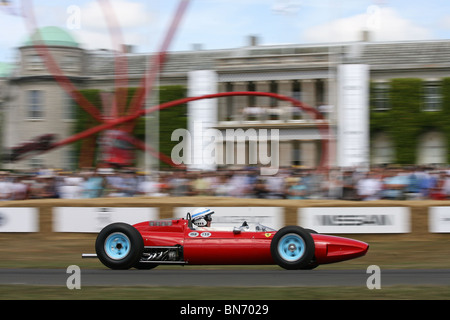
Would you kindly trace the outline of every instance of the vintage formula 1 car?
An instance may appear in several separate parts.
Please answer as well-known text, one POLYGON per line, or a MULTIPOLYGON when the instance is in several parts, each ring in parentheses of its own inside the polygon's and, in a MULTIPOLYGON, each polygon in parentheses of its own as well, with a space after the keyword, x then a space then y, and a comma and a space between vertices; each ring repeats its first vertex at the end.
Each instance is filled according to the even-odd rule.
POLYGON ((335 236, 319 234, 313 231, 297 226, 286 226, 277 231, 260 224, 248 225, 245 221, 242 226, 231 228, 194 228, 189 212, 186 218, 178 219, 149 221, 131 225, 124 223, 112 223, 101 230, 96 239, 95 248, 96 254, 82 254, 83 258, 97 258, 107 267, 114 269, 128 269, 133 267, 139 269, 151 269, 159 265, 260 265, 277 264, 284 269, 313 269, 319 265, 338 262, 364 256, 368 250, 368 244, 356 240, 335 236))

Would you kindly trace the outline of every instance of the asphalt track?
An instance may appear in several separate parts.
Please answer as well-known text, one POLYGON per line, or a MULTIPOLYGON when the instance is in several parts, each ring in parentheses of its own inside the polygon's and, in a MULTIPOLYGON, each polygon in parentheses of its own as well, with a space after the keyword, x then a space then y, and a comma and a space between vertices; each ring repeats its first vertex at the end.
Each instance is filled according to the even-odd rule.
MULTIPOLYGON (((269 270, 203 270, 176 266, 172 269, 132 270, 86 269, 81 269, 81 286, 206 286, 210 287, 231 286, 257 287, 262 286, 298 287, 307 286, 311 287, 330 286, 356 286, 366 287, 368 279, 372 274, 362 270, 322 270, 318 269, 307 271, 269 270)), ((0 269, 0 285, 36 285, 65 286, 72 272, 62 269, 0 269)), ((450 286, 450 269, 408 270, 381 270, 380 278, 382 286, 405 285, 431 285, 450 286)))

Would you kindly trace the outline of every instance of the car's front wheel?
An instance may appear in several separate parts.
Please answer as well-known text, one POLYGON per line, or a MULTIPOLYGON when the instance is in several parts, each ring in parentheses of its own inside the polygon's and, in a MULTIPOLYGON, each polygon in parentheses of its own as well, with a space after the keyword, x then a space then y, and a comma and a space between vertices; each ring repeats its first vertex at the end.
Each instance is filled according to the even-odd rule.
POLYGON ((273 259, 280 267, 291 270, 308 268, 314 256, 315 248, 314 240, 308 231, 298 226, 288 226, 279 230, 274 236, 271 242, 271 254, 273 259))
POLYGON ((113 223, 102 229, 98 235, 95 246, 97 256, 102 263, 109 268, 114 269, 128 269, 136 265, 139 261, 142 255, 144 249, 144 245, 142 237, 137 229, 130 225, 125 223, 113 223))

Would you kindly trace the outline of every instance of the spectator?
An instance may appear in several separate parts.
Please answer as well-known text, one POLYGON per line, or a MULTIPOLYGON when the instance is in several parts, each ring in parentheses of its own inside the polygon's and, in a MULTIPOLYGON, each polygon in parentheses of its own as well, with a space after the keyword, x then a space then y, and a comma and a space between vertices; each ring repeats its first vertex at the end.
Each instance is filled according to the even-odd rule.
POLYGON ((83 197, 95 198, 103 196, 114 197, 130 197, 138 195, 157 196, 188 196, 197 195, 202 196, 249 197, 263 199, 331 199, 362 200, 393 199, 397 200, 410 199, 450 199, 450 171, 434 171, 430 168, 417 168, 413 170, 382 168, 374 168, 367 173, 350 170, 331 169, 330 171, 316 170, 304 170, 280 168, 278 174, 273 176, 260 176, 258 170, 218 170, 214 172, 164 171, 157 173, 157 180, 152 180, 133 171, 93 170, 70 174, 54 176, 57 171, 49 169, 41 170, 33 176, 26 175, 26 179, 4 172, 0 177, 0 200, 10 200, 56 198, 72 199, 83 197))
POLYGON ((358 181, 357 186, 357 192, 360 199, 366 201, 375 200, 379 200, 381 197, 382 184, 379 178, 373 172, 369 172, 369 173, 358 181))
POLYGON ((298 177, 298 178, 291 182, 289 188, 288 186, 287 194, 287 198, 290 199, 306 199, 306 187, 304 183, 302 182, 302 178, 298 177))
POLYGON ((390 200, 405 200, 405 191, 408 184, 408 178, 406 174, 403 174, 402 170, 397 169, 389 171, 387 175, 384 179, 383 184, 384 191, 383 192, 383 198, 390 200))
POLYGON ((30 187, 30 198, 33 199, 42 199, 47 198, 46 188, 47 190, 45 178, 47 176, 37 176, 33 181, 33 182, 30 187))
POLYGON ((169 195, 164 184, 160 182, 161 180, 161 176, 153 177, 149 176, 145 176, 143 180, 139 182, 137 189, 137 193, 138 195, 149 196, 159 197, 163 196, 167 196, 169 195))
POLYGON ((342 181, 342 199, 345 200, 356 200, 358 199, 357 192, 355 188, 357 181, 354 172, 349 170, 345 170, 343 174, 342 181))
POLYGON ((268 191, 268 196, 266 197, 273 199, 281 199, 285 197, 285 185, 284 176, 279 173, 278 174, 271 176, 267 176, 266 180, 266 187, 268 191))
POLYGON ((28 193, 29 189, 28 184, 24 183, 23 179, 19 177, 15 177, 13 180, 11 184, 11 199, 14 200, 24 200, 28 198, 28 193))
POLYGON ((250 187, 252 187, 248 184, 249 180, 247 178, 245 171, 240 170, 231 176, 229 183, 230 187, 230 191, 229 195, 235 197, 246 197, 250 195, 251 195, 251 191, 250 187))
POLYGON ((412 171, 408 176, 408 185, 406 189, 406 195, 407 199, 412 199, 410 200, 416 199, 420 199, 421 197, 421 187, 420 189, 421 182, 422 178, 423 180, 423 175, 422 173, 417 171, 412 171))
POLYGON ((223 174, 219 176, 217 183, 218 184, 213 185, 213 189, 214 189, 213 193, 215 196, 224 197, 230 196, 231 190, 231 186, 229 182, 230 178, 231 177, 227 174, 223 174))
POLYGON ((254 184, 253 187, 253 193, 254 197, 262 199, 267 198, 269 192, 266 187, 266 184, 264 180, 260 178, 258 178, 254 184))
POLYGON ((6 173, 1 173, 0 178, 0 201, 11 200, 12 194, 12 185, 9 181, 8 174, 6 173))
POLYGON ((193 193, 196 195, 201 196, 205 196, 210 194, 211 192, 211 181, 212 180, 208 179, 207 173, 201 172, 199 172, 195 174, 195 178, 193 179, 192 184, 193 193))
POLYGON ((324 180, 324 185, 325 183, 324 189, 326 190, 327 198, 330 199, 338 199, 342 198, 342 193, 343 185, 342 178, 340 174, 337 170, 331 170, 330 172, 328 181, 324 180))
POLYGON ((92 171, 94 172, 88 173, 88 177, 85 181, 83 186, 84 192, 84 197, 87 198, 97 198, 102 196, 105 183, 104 178, 96 171, 92 171))
POLYGON ((445 195, 446 199, 449 199, 450 197, 450 172, 448 171, 445 172, 445 173, 442 189, 443 187, 443 192, 445 195))
POLYGON ((60 198, 67 199, 79 199, 83 197, 83 188, 82 186, 84 181, 81 177, 77 177, 75 176, 73 177, 67 177, 64 179, 64 183, 59 187, 59 192, 60 198))
POLYGON ((171 195, 176 196, 187 196, 192 195, 192 187, 190 181, 187 177, 188 177, 186 173, 182 171, 178 171, 174 173, 174 177, 170 180, 171 195))
POLYGON ((444 188, 445 184, 445 173, 441 173, 436 175, 436 181, 431 189, 430 188, 429 194, 429 198, 433 200, 445 200, 446 196, 444 188))
POLYGON ((121 190, 124 194, 125 197, 132 197, 136 194, 138 182, 136 176, 133 172, 129 171, 124 171, 123 174, 121 189, 121 190))

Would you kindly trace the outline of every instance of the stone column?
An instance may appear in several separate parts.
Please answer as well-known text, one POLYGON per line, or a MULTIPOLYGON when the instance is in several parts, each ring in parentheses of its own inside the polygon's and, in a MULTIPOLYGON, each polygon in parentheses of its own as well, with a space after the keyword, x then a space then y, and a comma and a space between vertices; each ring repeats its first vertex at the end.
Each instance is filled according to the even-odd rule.
MULTIPOLYGON (((277 104, 281 111, 280 118, 282 120, 287 120, 291 118, 291 109, 292 104, 286 101, 280 100, 279 99, 277 104)), ((279 94, 284 96, 291 97, 292 95, 292 81, 290 80, 280 80, 282 81, 278 81, 279 93, 278 91, 279 94)))
POLYGON ((317 146, 316 142, 312 140, 307 140, 309 141, 302 141, 300 146, 301 152, 301 162, 303 166, 314 168, 317 166, 317 146))
MULTIPOLYGON (((315 80, 303 80, 301 84, 302 86, 302 102, 306 103, 308 105, 313 108, 316 108, 316 95, 315 80)), ((308 119, 312 119, 312 115, 309 113, 304 112, 304 118, 308 119)))
MULTIPOLYGON (((227 119, 227 99, 225 98, 221 98, 223 99, 218 99, 218 121, 226 121, 227 119)), ((218 83, 218 92, 227 92, 226 83, 218 83)))
MULTIPOLYGON (((241 121, 245 118, 243 113, 244 109, 244 108, 248 107, 248 97, 246 96, 235 96, 233 100, 233 112, 232 119, 235 121, 241 121)), ((247 82, 235 82, 233 85, 233 91, 238 92, 243 91, 247 91, 247 82)))
MULTIPOLYGON (((266 118, 266 112, 267 110, 270 106, 270 99, 271 98, 258 96, 257 98, 256 96, 256 107, 260 108, 261 114, 260 112, 259 120, 265 120, 266 118)), ((266 93, 270 92, 270 82, 268 81, 257 81, 256 83, 255 81, 256 87, 256 91, 261 92, 266 92, 266 93)))
POLYGON ((284 141, 279 143, 279 155, 280 167, 290 167, 292 164, 292 145, 291 141, 284 141))

